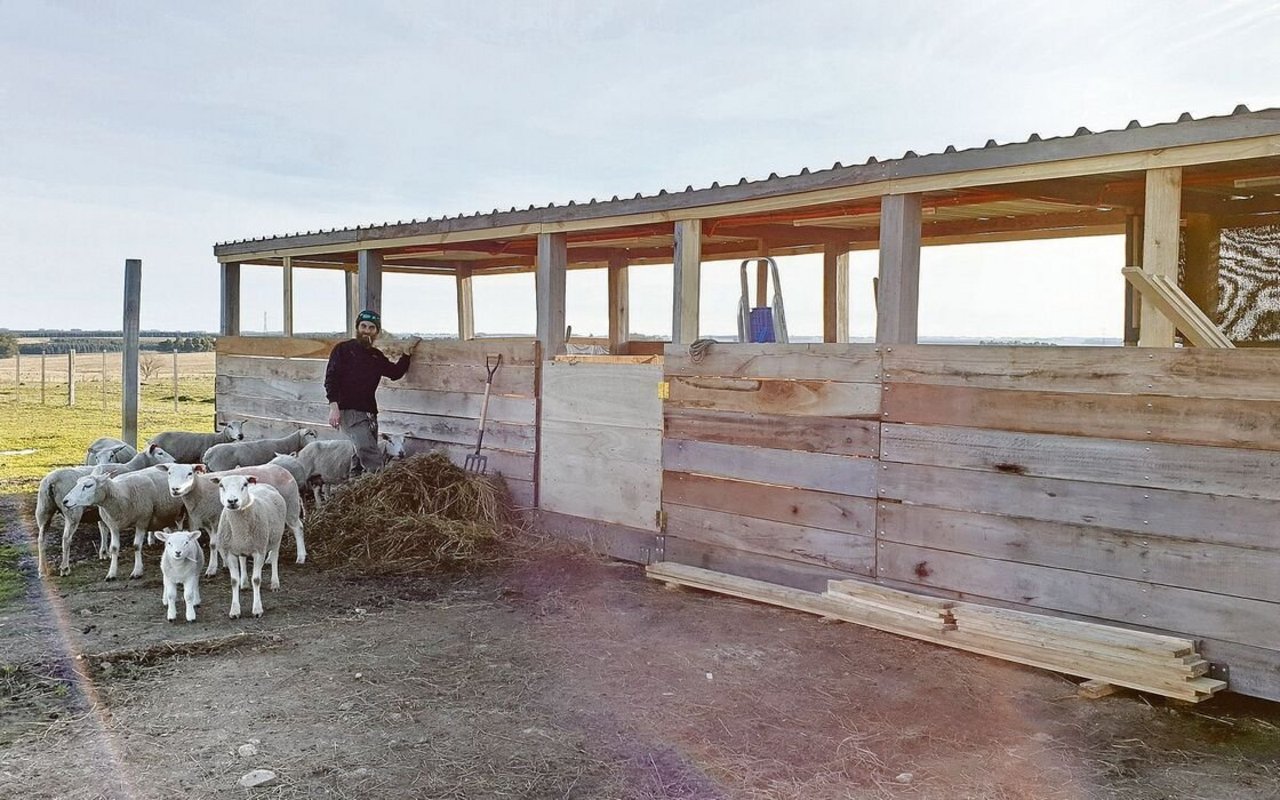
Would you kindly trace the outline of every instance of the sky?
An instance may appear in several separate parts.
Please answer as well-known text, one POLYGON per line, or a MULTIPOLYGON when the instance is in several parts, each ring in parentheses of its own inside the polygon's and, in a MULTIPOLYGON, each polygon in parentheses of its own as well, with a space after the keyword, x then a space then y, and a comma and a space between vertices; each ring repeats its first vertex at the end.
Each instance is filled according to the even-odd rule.
MULTIPOLYGON (((216 331, 220 314, 215 242, 276 234, 702 186, 919 152, 1091 130, 1229 113, 1242 102, 1254 110, 1280 106, 1280 10, 1276 2, 871 2, 779 0, 469 2, 75 3, 0 1, 0 328, 121 328, 124 259, 143 260, 142 328, 216 331)), ((1118 236, 1058 241, 926 248, 922 255, 921 336, 1120 336, 1123 256, 1118 236)), ((389 275, 384 278, 384 318, 388 330, 438 334, 456 330, 453 282, 447 278, 389 275)), ((532 275, 478 278, 475 288, 478 331, 532 334, 535 325, 532 275)), ((795 257, 781 263, 783 296, 792 335, 821 334, 819 257, 795 257)), ((342 329, 343 288, 337 272, 295 272, 296 330, 342 329)), ((670 335, 671 267, 631 270, 632 332, 670 335)), ((737 264, 703 266, 702 334, 733 334, 738 297, 737 264)), ((577 335, 607 333, 604 272, 570 273, 567 319, 577 335)), ((280 270, 245 267, 242 329, 280 329, 280 270)), ((854 253, 851 269, 851 334, 868 337, 875 330, 870 290, 877 254, 854 253)))

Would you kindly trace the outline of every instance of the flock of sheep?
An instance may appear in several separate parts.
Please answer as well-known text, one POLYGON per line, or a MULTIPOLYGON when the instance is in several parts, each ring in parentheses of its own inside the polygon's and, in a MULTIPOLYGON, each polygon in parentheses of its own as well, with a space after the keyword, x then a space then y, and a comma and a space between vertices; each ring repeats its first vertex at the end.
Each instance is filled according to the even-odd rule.
MULTIPOLYGON (((160 564, 164 583, 163 597, 168 621, 177 620, 177 588, 182 585, 186 621, 194 621, 200 600, 199 577, 216 575, 220 558, 232 576, 231 619, 240 617, 240 591, 247 581, 252 584, 254 617, 263 614, 260 590, 262 567, 271 564, 271 589, 279 588, 278 556, 284 532, 292 533, 299 565, 306 560, 301 491, 309 486, 320 503, 326 487, 349 480, 354 449, 347 439, 319 440, 313 428, 302 428, 280 438, 244 439, 242 420, 231 420, 217 433, 165 432, 153 437, 141 451, 117 439, 101 438, 89 445, 84 465, 57 468, 41 479, 36 502, 38 572, 46 577, 45 536, 57 512, 64 518, 60 575, 70 574, 70 541, 85 512, 96 507, 99 519, 99 559, 110 559, 106 579, 117 578, 121 531, 134 531, 134 579, 143 575, 143 545, 154 536, 165 545, 160 564), (208 543, 207 559, 201 543, 202 535, 208 543), (252 576, 247 575, 251 556, 252 576)), ((405 435, 384 433, 380 438, 385 461, 404 457, 405 435)))

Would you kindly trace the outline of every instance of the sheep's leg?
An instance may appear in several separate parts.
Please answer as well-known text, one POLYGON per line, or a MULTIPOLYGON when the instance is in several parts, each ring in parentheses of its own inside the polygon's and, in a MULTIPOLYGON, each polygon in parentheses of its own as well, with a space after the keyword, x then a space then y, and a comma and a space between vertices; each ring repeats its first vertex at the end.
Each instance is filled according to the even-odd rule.
POLYGON ((249 576, 247 555, 238 555, 238 559, 240 579, 240 585, 242 589, 248 588, 248 578, 249 576))
POLYGON ((142 554, 144 543, 149 534, 146 524, 139 523, 135 528, 134 545, 135 558, 134 567, 130 577, 132 579, 142 578, 143 573, 143 565, 142 554))
POLYGON ((219 549, 219 544, 216 532, 210 535, 209 548, 208 565, 205 571, 205 577, 215 577, 218 571, 219 549))
POLYGON ((197 573, 192 575, 183 584, 185 608, 185 618, 187 622, 194 622, 196 619, 196 608, 200 603, 198 583, 199 578, 197 573))
MULTIPOLYGON (((62 538, 62 555, 59 572, 62 577, 70 574, 70 563, 69 556, 72 539, 84 512, 80 509, 68 509, 64 516, 64 524, 62 538)), ((47 574, 47 568, 44 563, 44 554, 42 550, 38 552, 41 567, 47 574)))
POLYGON ((98 554, 98 560, 106 560, 109 556, 109 549, 110 533, 109 528, 105 523, 100 520, 98 526, 100 540, 98 554))
POLYGON ((296 550, 296 563, 301 564, 305 563, 306 557, 306 548, 304 538, 303 526, 300 518, 292 521, 289 526, 294 535, 296 550))
POLYGON ((166 618, 168 622, 175 622, 177 617, 176 606, 177 588, 176 583, 167 575, 163 575, 163 589, 162 596, 163 602, 166 607, 166 618))
POLYGON ((232 586, 232 597, 229 615, 232 619, 239 618, 241 613, 240 604, 240 571, 239 560, 234 556, 229 555, 226 559, 226 565, 230 573, 232 586))
MULTIPOLYGON (((48 570, 45 560, 45 532, 52 522, 54 511, 48 507, 53 504, 44 499, 45 493, 42 489, 40 500, 37 504, 37 548, 38 560, 37 564, 39 577, 44 577, 48 575, 48 570)), ((67 515, 64 512, 64 529, 67 515)))
POLYGON ((253 555, 253 568, 252 579, 253 605, 252 612, 255 617, 261 617, 263 612, 260 589, 264 555, 261 551, 255 551, 253 555))
POLYGON ((118 558, 120 547, 120 532, 118 527, 113 524, 109 524, 110 536, 110 544, 108 550, 110 561, 108 570, 106 580, 115 580, 117 577, 118 565, 118 558))
POLYGON ((271 567, 271 582, 270 587, 272 591, 277 591, 280 585, 278 565, 279 557, 279 544, 275 549, 268 552, 267 557, 271 567))

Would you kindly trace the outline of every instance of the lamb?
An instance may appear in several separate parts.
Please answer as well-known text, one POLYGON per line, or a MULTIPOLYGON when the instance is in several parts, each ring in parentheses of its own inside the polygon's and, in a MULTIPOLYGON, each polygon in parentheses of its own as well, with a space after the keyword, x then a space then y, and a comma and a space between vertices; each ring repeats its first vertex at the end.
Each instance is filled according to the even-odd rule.
POLYGON ((183 512, 183 502, 170 494, 165 473, 156 467, 127 473, 115 477, 91 474, 80 478, 63 500, 65 506, 83 508, 96 505, 110 532, 111 542, 108 548, 110 563, 106 579, 113 580, 117 577, 121 530, 129 528, 134 530, 135 560, 131 578, 141 577, 143 572, 142 547, 148 531, 174 526, 183 512))
POLYGON ((203 464, 190 465, 170 464, 159 467, 167 476, 167 484, 171 495, 180 498, 188 516, 188 525, 191 529, 204 531, 209 537, 210 552, 206 576, 215 576, 218 568, 217 534, 219 521, 223 511, 218 485, 212 478, 233 475, 250 475, 262 483, 275 487, 285 501, 285 525, 294 535, 296 550, 296 563, 305 563, 306 551, 301 518, 301 502, 299 489, 291 473, 283 467, 276 465, 261 465, 217 473, 209 473, 203 464))
POLYGON ((113 463, 124 463, 138 454, 137 449, 119 439, 108 437, 102 437, 93 442, 87 449, 85 464, 90 465, 113 463))
POLYGON ((196 607, 200 604, 199 579, 204 563, 204 554, 199 542, 201 531, 177 531, 170 533, 159 531, 155 534, 165 546, 161 559, 161 570, 163 578, 163 588, 162 599, 167 609, 166 619, 171 622, 176 621, 177 615, 176 609, 177 585, 182 584, 185 609, 185 620, 193 623, 196 619, 196 607))
MULTIPOLYGON (((48 571, 45 559, 45 535, 55 513, 61 512, 64 521, 62 552, 59 574, 63 576, 70 574, 69 552, 72 538, 84 516, 85 508, 68 506, 62 501, 80 479, 91 474, 106 474, 115 475, 138 470, 161 463, 172 463, 173 457, 162 449, 153 445, 136 455, 125 464, 106 464, 93 467, 88 466, 59 468, 52 471, 42 479, 37 494, 36 508, 37 534, 37 556, 38 576, 46 576, 48 571)), ((108 557, 109 527, 99 519, 100 544, 98 554, 100 560, 108 557)))
POLYGON ((227 422, 221 430, 216 433, 199 433, 180 431, 169 431, 161 433, 150 439, 151 443, 157 444, 172 454, 178 463, 199 463, 205 451, 217 444, 243 440, 243 420, 232 420, 227 422))
MULTIPOLYGON (((312 487, 316 502, 321 501, 323 487, 338 485, 349 480, 355 453, 354 445, 344 438, 312 442, 299 451, 297 458, 308 471, 308 482, 312 487)), ((379 438, 385 464, 405 457, 406 434, 400 433, 392 434, 382 433, 379 438)))
POLYGON ((213 471, 223 471, 245 466, 252 466, 266 464, 278 453, 296 453, 309 443, 316 440, 317 433, 311 428, 301 428, 283 437, 268 439, 248 440, 214 445, 205 452, 200 460, 213 471))
POLYGON ((252 614, 257 618, 263 614, 260 589, 263 561, 270 561, 272 569, 271 589, 279 588, 278 563, 279 546, 285 523, 285 501, 274 487, 258 482, 255 477, 246 475, 229 475, 212 478, 219 486, 221 503, 224 507, 218 530, 218 548, 225 560, 231 573, 232 597, 229 615, 232 619, 238 618, 241 612, 239 600, 242 576, 246 569, 247 556, 253 555, 252 589, 253 593, 252 614))

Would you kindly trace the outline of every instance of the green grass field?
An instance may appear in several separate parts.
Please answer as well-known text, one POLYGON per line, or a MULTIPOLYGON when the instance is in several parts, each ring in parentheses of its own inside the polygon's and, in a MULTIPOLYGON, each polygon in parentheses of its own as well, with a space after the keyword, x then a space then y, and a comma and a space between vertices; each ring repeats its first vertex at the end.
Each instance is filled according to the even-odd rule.
MULTIPOLYGON (((18 388, 11 379, 0 383, 0 493, 33 491, 46 473, 56 467, 83 463, 88 445, 102 436, 121 437, 121 395, 119 382, 107 381, 105 409, 102 381, 77 385, 77 406, 67 407, 67 383, 47 384, 43 406, 39 381, 28 381, 18 388)), ((172 381, 165 378, 142 384, 139 407, 138 434, 139 443, 164 430, 212 431, 214 422, 214 378, 210 373, 179 378, 178 411, 174 410, 172 381)))

